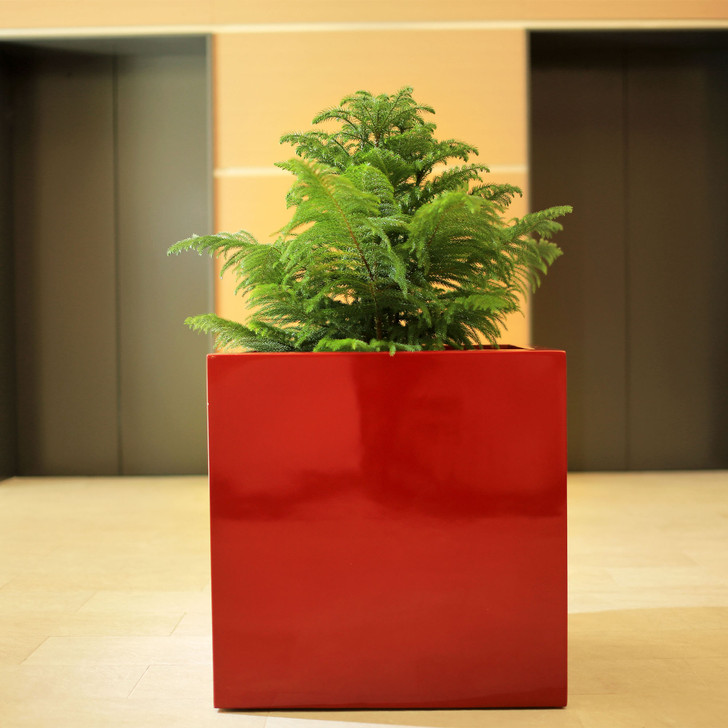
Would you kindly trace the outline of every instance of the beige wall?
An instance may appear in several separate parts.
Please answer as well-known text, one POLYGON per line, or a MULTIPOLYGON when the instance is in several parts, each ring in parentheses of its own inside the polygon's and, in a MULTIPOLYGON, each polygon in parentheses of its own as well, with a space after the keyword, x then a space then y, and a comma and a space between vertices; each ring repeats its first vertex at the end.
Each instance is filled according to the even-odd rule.
MULTIPOLYGON (((480 159, 493 167, 496 180, 504 179, 525 186, 527 151, 526 124, 526 38, 524 30, 482 30, 474 31, 415 31, 292 33, 257 35, 221 35, 215 38, 216 153, 217 225, 218 229, 247 229, 262 240, 288 220, 282 199, 289 184, 288 176, 274 176, 273 162, 292 156, 290 147, 281 147, 277 139, 285 132, 307 128, 314 114, 361 87, 374 93, 393 92, 405 85, 414 86, 416 98, 435 107, 439 135, 473 142, 480 150, 480 159)), ((221 315, 235 318, 241 314, 240 302, 233 297, 231 284, 218 287, 217 308, 221 315)), ((524 344, 527 340, 527 318, 520 316, 513 319, 509 341, 524 344)))
MULTIPOLYGON (((527 121, 527 29, 555 27, 627 27, 658 23, 668 27, 728 25, 728 0, 711 0, 498 0, 366 0, 266 0, 0 0, 0 38, 126 33, 212 33, 214 42, 215 196, 217 230, 247 229, 264 241, 288 219, 283 198, 290 182, 271 165, 291 153, 277 144, 281 133, 306 128, 315 113, 353 91, 392 92, 405 85, 414 86, 416 98, 435 107, 439 134, 471 142, 480 148, 480 160, 491 166, 494 181, 509 181, 525 188, 528 176, 527 121)), ((245 306, 232 295, 231 281, 222 281, 216 287, 216 308, 221 315, 243 319, 245 306)), ((504 341, 522 346, 529 342, 528 316, 512 317, 504 341)), ((527 195, 513 207, 514 214, 522 214, 528 206, 527 195)))
POLYGON ((605 20, 633 19, 688 20, 728 18, 728 4, 723 0, 509 0, 453 0, 446 2, 438 0, 293 0, 136 0, 6 0, 0 0, 0 28, 33 28, 113 26, 162 24, 171 25, 198 24, 301 23, 324 22, 404 21, 605 20))

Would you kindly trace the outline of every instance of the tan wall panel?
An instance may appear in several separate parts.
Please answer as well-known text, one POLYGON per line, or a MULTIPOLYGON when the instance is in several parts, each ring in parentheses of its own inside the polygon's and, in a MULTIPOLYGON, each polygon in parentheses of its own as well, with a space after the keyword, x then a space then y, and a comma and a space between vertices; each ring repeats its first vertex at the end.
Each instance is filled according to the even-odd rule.
MULTIPOLYGON (((281 147, 278 140, 284 132, 308 128, 314 114, 361 87, 377 92, 392 92, 404 85, 414 85, 417 98, 436 107, 439 136, 461 138, 480 147, 482 160, 489 164, 524 165, 526 156, 526 40, 523 31, 427 32, 325 33, 217 36, 215 40, 216 168, 265 167, 292 154, 289 147, 281 147), (472 67, 489 68, 492 74, 480 89, 472 84, 472 73, 462 71, 472 67), (421 66, 422 48, 437 48, 441 58, 435 69, 421 66), (465 63, 462 48, 478 49, 465 63)), ((245 228, 257 236, 269 235, 288 219, 283 199, 289 183, 285 177, 223 178, 217 179, 217 230, 245 228)), ((246 309, 233 294, 234 282, 228 277, 217 284, 216 309, 220 315, 241 320, 246 309)), ((518 315, 509 322, 508 342, 522 345, 528 343, 528 319, 518 315)), ((524 184, 523 174, 516 184, 524 184)))
MULTIPOLYGON (((521 299, 522 313, 515 313, 506 317, 506 323, 499 343, 525 347, 530 346, 530 329, 531 323, 528 302, 521 299)), ((520 187, 524 192, 523 197, 515 197, 507 213, 506 218, 520 217, 528 212, 527 186, 528 181, 526 172, 517 173, 492 173, 486 176, 486 181, 501 184, 508 183, 520 187)))
POLYGON ((277 231, 290 219, 291 211, 286 207, 285 196, 295 178, 286 172, 278 176, 240 177, 218 178, 215 183, 216 197, 216 209, 215 222, 217 230, 234 231, 243 229, 253 234, 259 242, 272 242, 276 237, 277 231))
POLYGON ((26 28, 107 27, 137 25, 224 24, 276 23, 452 21, 635 20, 706 20, 728 18, 728 4, 723 0, 551 0, 512 0, 509 4, 498 0, 456 0, 446 3, 436 0, 370 0, 366 2, 319 0, 270 0, 263 2, 256 0, 120 0, 0 0, 0 28, 26 28))
POLYGON ((531 345, 530 328, 530 318, 528 302, 522 303, 522 312, 511 314, 507 316, 505 325, 498 343, 522 347, 527 347, 531 345))
POLYGON ((588 19, 671 19, 728 18, 728 8, 723 0, 517 0, 505 3, 500 0, 456 0, 445 3, 438 0, 369 0, 365 2, 320 0, 270 0, 266 2, 231 0, 213 0, 215 22, 236 23, 271 22, 399 21, 476 20, 542 20, 547 19, 581 20, 588 19))
POLYGON ((106 0, 0 0, 0 28, 49 28, 126 26, 131 25, 170 25, 208 23, 212 20, 211 0, 106 0))
MULTIPOLYGON (((288 221, 290 214, 285 205, 285 196, 293 179, 292 175, 282 175, 277 177, 237 178, 223 178, 216 180, 215 189, 216 212, 215 217, 215 231, 232 231, 243 229, 251 233, 261 242, 271 242, 276 238, 275 233, 288 221)), ((216 268, 215 310, 220 316, 240 321, 244 321, 246 310, 245 303, 242 298, 234 293, 236 283, 233 275, 229 273, 220 281, 219 271, 222 264, 218 261, 216 268)))
POLYGON ((526 33, 520 30, 496 30, 492 31, 398 31, 217 36, 215 45, 216 167, 267 166, 290 155, 290 149, 281 149, 278 139, 283 133, 308 128, 315 113, 338 102, 343 96, 360 89, 391 93, 406 85, 414 86, 416 99, 434 106, 439 136, 459 138, 480 147, 480 160, 492 165, 526 163, 526 33))

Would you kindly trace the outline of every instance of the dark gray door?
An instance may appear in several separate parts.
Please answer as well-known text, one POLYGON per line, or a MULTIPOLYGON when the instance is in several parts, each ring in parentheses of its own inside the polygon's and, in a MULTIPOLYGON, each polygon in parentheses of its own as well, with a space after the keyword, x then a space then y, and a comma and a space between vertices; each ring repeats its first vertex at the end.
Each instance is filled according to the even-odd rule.
POLYGON ((17 382, 17 472, 21 474, 122 474, 201 473, 206 470, 204 360, 210 342, 182 328, 186 315, 210 309, 210 265, 200 258, 166 258, 166 247, 175 240, 210 228, 210 181, 208 81, 206 39, 148 39, 126 43, 55 44, 55 49, 24 46, 5 49, 5 67, 10 69, 12 116, 11 218, 15 275, 15 378, 17 382))
POLYGON ((5 59, 0 54, 0 479, 17 473, 17 428, 15 364, 14 278, 13 250, 11 234, 12 225, 10 164, 12 148, 10 130, 11 109, 10 96, 10 70, 5 59))
POLYGON ((728 272, 728 39, 726 34, 533 34, 532 39, 532 204, 537 208, 565 201, 576 208, 559 240, 566 252, 534 299, 534 343, 567 348, 569 367, 570 468, 590 470, 728 468, 728 290, 725 283, 728 272))

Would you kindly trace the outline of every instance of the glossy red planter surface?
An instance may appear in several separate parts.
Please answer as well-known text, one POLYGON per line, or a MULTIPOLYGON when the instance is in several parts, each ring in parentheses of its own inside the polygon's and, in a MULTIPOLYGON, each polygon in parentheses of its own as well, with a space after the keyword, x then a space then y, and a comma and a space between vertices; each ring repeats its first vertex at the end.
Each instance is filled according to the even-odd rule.
POLYGON ((214 681, 215 705, 222 708, 422 708, 562 706, 566 703, 566 649, 567 645, 565 353, 559 351, 502 349, 460 352, 275 354, 215 354, 208 357, 214 681))

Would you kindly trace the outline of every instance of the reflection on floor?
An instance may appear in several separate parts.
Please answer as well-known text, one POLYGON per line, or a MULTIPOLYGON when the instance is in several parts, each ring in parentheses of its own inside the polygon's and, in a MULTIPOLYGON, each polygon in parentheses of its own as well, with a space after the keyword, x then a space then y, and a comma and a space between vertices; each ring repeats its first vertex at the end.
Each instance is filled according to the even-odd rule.
POLYGON ((221 713, 211 708, 211 680, 206 482, 204 478, 14 479, 0 483, 0 724, 5 728, 66 728, 247 726, 264 728, 305 728, 371 724, 444 727, 558 728, 722 728, 728 714, 728 473, 581 474, 570 476, 570 704, 565 710, 221 713))

